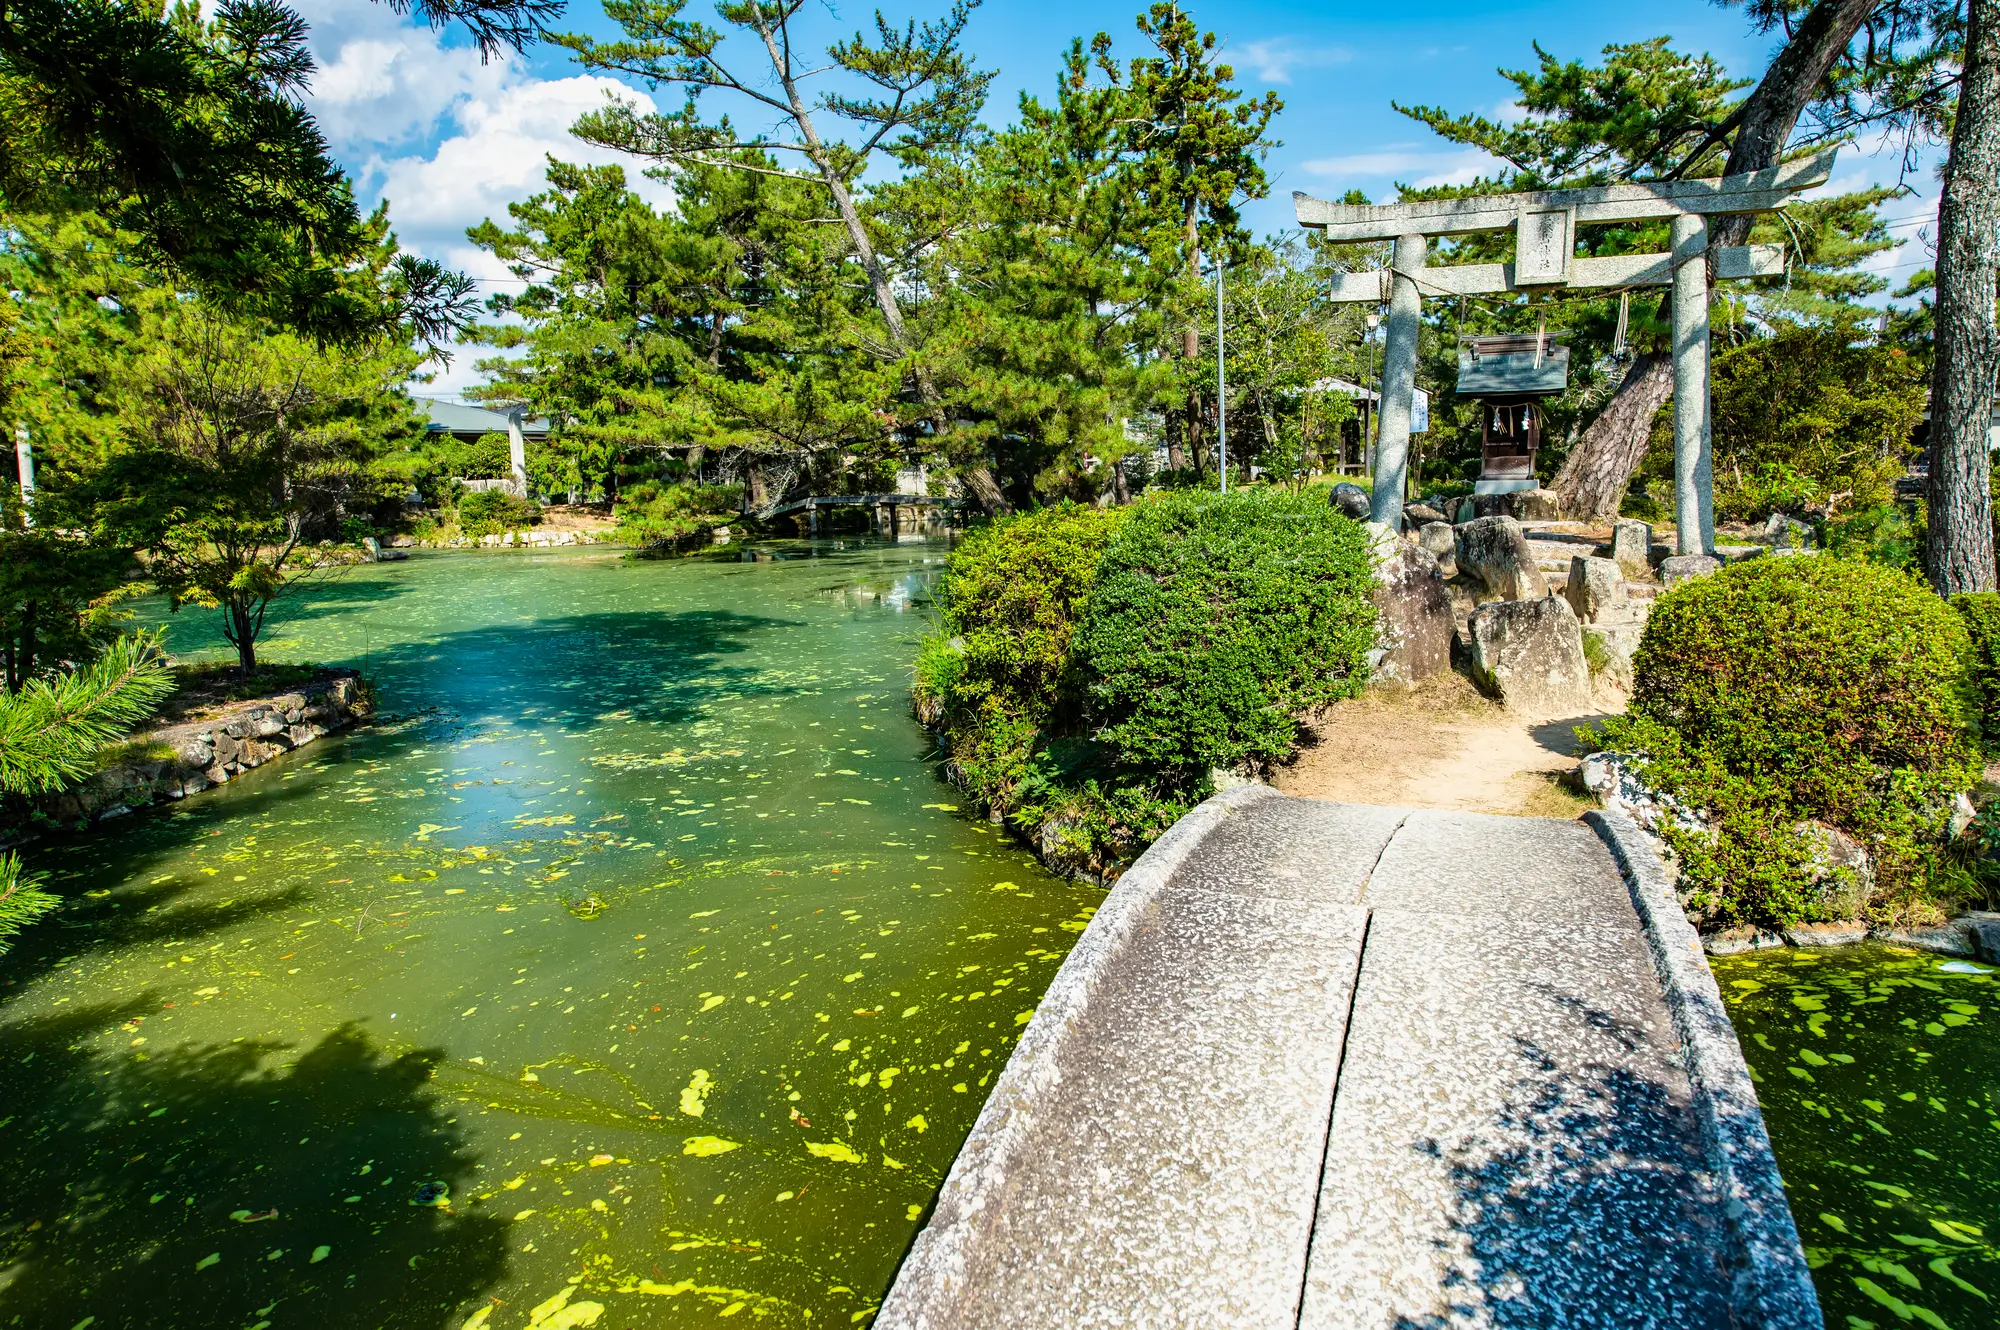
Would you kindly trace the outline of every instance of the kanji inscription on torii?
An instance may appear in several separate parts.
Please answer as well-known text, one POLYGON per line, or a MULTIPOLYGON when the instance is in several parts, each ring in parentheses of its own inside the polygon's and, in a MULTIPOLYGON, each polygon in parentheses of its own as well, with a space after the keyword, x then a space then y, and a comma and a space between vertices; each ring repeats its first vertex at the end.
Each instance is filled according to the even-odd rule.
POLYGON ((1558 289, 1671 285, 1673 289, 1675 508, 1678 554, 1714 552, 1710 443, 1708 273, 1711 258, 1716 278, 1775 276, 1785 271, 1782 248, 1762 245, 1708 248, 1707 216, 1773 211, 1799 191, 1824 183, 1831 173, 1835 152, 1831 149, 1765 170, 1711 179, 1616 184, 1599 187, 1372 205, 1342 205, 1294 193, 1298 222, 1336 242, 1394 240, 1390 269, 1343 274, 1334 287, 1333 300, 1389 304, 1372 517, 1400 529, 1422 295, 1460 296, 1558 289), (1574 253, 1577 226, 1670 218, 1672 253, 1582 257, 1574 253), (1517 231, 1515 263, 1425 267, 1429 238, 1506 229, 1517 231))

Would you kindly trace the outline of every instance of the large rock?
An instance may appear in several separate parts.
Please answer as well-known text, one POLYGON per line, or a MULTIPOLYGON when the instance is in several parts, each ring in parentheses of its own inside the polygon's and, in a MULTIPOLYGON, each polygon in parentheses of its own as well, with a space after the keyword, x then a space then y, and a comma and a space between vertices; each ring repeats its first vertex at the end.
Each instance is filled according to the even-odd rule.
POLYGON ((1334 487, 1329 497, 1330 505, 1345 515, 1356 520, 1367 520, 1371 510, 1371 501, 1368 492, 1349 482, 1341 482, 1334 487))
POLYGON ((1618 564, 1612 560, 1586 556, 1573 556, 1564 594, 1581 623, 1594 623, 1607 612, 1625 602, 1625 584, 1618 564))
POLYGON ((1510 709, 1543 718, 1584 714, 1591 708, 1591 679, 1583 650, 1580 624, 1566 600, 1549 594, 1539 599, 1502 601, 1480 606, 1470 620, 1473 674, 1510 709))
POLYGON ((1773 513, 1767 522, 1764 531, 1766 539, 1774 549, 1784 551, 1801 551, 1815 548, 1814 530, 1809 524, 1785 514, 1773 513))
POLYGON ((1440 521, 1424 524, 1417 533, 1417 543, 1437 561, 1441 575, 1448 581, 1458 576, 1456 557, 1456 536, 1451 524, 1440 521))
POLYGON ((1460 576, 1475 579, 1488 593, 1481 599, 1503 601, 1540 600, 1548 595, 1548 587, 1535 556, 1518 523, 1508 516, 1481 517, 1456 529, 1456 560, 1460 576))
POLYGON ((1713 574, 1721 568, 1722 564, 1718 558, 1704 554, 1672 556, 1662 562, 1659 569, 1660 578, 1663 584, 1670 588, 1680 583, 1713 574))
POLYGON ((1427 503, 1420 502, 1404 506, 1404 516, 1406 525, 1413 528, 1435 522, 1442 522, 1444 518, 1443 511, 1427 503))
POLYGON ((1646 522, 1630 519, 1621 519, 1615 522, 1611 557, 1628 571, 1628 575, 1642 575, 1650 569, 1650 552, 1653 539, 1652 526, 1646 522))
POLYGON ((1552 491, 1538 488, 1534 490, 1516 492, 1510 496, 1512 501, 1511 512, 1517 520, 1544 521, 1555 521, 1561 519, 1561 507, 1559 497, 1552 491))
POLYGON ((1451 605, 1437 561, 1422 547, 1400 543, 1376 568, 1377 584, 1372 597, 1378 613, 1377 640, 1373 671, 1375 677, 1411 684, 1449 669, 1454 628, 1451 605))

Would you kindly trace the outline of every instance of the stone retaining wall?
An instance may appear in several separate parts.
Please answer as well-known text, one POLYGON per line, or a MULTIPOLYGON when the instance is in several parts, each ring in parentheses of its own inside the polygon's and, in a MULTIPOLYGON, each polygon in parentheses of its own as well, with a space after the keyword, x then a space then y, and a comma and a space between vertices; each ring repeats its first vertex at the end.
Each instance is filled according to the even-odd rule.
POLYGON ((122 762, 104 769, 72 788, 10 811, 0 829, 0 839, 21 840, 39 823, 75 826, 120 815, 156 802, 177 800, 224 783, 279 756, 371 717, 372 702, 358 675, 352 670, 330 670, 299 690, 227 705, 219 714, 133 736, 135 741, 172 748, 174 756, 122 762))

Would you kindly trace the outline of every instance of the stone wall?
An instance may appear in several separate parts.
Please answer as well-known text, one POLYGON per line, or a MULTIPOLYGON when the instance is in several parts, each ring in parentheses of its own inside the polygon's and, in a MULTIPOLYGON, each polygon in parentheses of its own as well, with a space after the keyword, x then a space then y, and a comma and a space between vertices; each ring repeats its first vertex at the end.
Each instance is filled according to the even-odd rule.
POLYGON ((173 757, 139 758, 110 765, 71 789, 10 808, 0 815, 0 840, 24 840, 38 823, 72 826, 120 815, 150 804, 179 799, 225 783, 242 773, 373 716, 372 700, 355 671, 331 669, 302 688, 271 696, 227 704, 208 716, 132 736, 137 743, 172 750, 173 757))

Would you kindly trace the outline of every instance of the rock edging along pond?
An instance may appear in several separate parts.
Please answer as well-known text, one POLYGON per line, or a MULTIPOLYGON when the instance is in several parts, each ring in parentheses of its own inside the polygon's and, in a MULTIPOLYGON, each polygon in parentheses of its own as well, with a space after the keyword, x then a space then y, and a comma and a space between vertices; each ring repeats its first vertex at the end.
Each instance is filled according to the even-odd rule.
POLYGON ((34 800, 7 819, 0 836, 19 840, 35 824, 75 825, 117 816, 157 802, 177 800, 224 783, 277 757, 372 717, 373 694, 354 669, 327 668, 302 686, 279 693, 228 703, 201 717, 138 734, 126 748, 133 756, 116 758, 73 788, 34 800))

